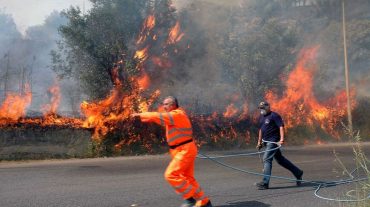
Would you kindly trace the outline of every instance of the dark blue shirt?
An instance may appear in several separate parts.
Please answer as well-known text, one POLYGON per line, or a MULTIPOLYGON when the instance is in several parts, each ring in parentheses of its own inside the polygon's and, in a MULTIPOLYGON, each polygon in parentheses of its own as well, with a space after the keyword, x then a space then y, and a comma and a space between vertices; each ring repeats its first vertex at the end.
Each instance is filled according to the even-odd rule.
POLYGON ((283 127, 284 125, 283 121, 281 117, 278 113, 272 111, 267 114, 263 116, 263 115, 260 116, 259 125, 259 129, 261 129, 262 135, 262 139, 268 141, 276 142, 280 141, 280 127, 283 127))

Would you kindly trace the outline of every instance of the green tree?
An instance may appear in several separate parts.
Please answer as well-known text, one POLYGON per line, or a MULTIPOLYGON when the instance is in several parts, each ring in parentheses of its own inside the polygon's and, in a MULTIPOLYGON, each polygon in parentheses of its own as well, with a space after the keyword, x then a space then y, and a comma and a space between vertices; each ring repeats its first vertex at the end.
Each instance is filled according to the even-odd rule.
MULTIPOLYGON (((123 83, 127 83, 130 76, 139 74, 144 70, 150 77, 151 86, 156 89, 160 89, 172 94, 171 86, 189 80, 188 71, 183 69, 190 66, 194 59, 202 57, 205 53, 206 41, 200 27, 196 24, 194 19, 185 11, 177 12, 169 0, 154 0, 150 1, 142 0, 137 1, 131 0, 94 0, 93 9, 84 16, 78 8, 71 8, 63 13, 69 19, 68 24, 59 28, 64 40, 59 45, 59 50, 52 52, 53 62, 53 68, 61 77, 71 77, 79 79, 84 92, 92 99, 97 99, 105 97, 114 84, 114 78, 113 69, 118 61, 124 60, 119 73, 119 79, 124 79, 123 83), (150 29, 142 29, 148 15, 155 17, 155 26, 150 29), (136 51, 147 48, 147 58, 144 62, 134 57, 136 51), (169 41, 171 31, 179 24, 179 31, 174 36, 175 41, 169 41), (137 38, 144 34, 146 38, 137 38)), ((130 84, 122 86, 126 90, 130 90, 130 84)))
MULTIPOLYGON (((92 8, 87 14, 83 15, 80 9, 72 7, 63 13, 69 19, 67 24, 59 28, 63 39, 59 44, 59 49, 52 52, 53 68, 61 77, 72 77, 79 80, 84 91, 89 97, 93 99, 105 97, 114 84, 114 77, 113 70, 117 61, 124 60, 123 71, 120 71, 120 79, 126 78, 135 72, 134 68, 135 62, 133 57, 136 49, 135 40, 138 36, 142 23, 147 15, 154 13, 158 16, 166 14, 162 19, 168 19, 172 12, 162 11, 168 7, 170 1, 162 0, 153 1, 141 0, 90 0, 93 4, 92 8)), ((169 27, 168 23, 158 20, 166 26, 169 27)))
MULTIPOLYGON (((100 119, 103 124, 89 123, 91 127, 95 127, 95 137, 99 142, 100 150, 112 153, 116 144, 128 142, 147 147, 153 143, 157 143, 162 140, 157 138, 156 134, 152 134, 152 140, 140 138, 133 131, 135 123, 129 120, 128 114, 139 110, 139 103, 146 102, 154 102, 158 93, 151 93, 150 89, 146 91, 138 90, 137 81, 131 81, 147 73, 151 83, 164 84, 162 80, 168 80, 175 81, 179 73, 183 72, 181 66, 188 62, 189 56, 183 56, 189 49, 185 41, 181 40, 184 35, 182 31, 172 32, 179 25, 175 11, 170 0, 94 0, 92 9, 85 15, 77 8, 71 8, 63 13, 69 19, 67 24, 59 28, 63 39, 59 44, 59 50, 52 52, 53 68, 60 76, 73 78, 79 80, 84 92, 94 101, 83 105, 82 110, 86 115, 88 110, 99 111, 100 119), (110 103, 102 107, 98 106, 101 102, 95 100, 106 98, 114 86, 114 91, 108 99, 110 103), (115 120, 108 119, 111 114, 123 115, 115 120), (158 70, 159 67, 171 68, 172 73, 167 70, 158 70), (145 51, 145 55, 139 55, 139 51, 145 51), (110 133, 98 133, 107 129, 110 133), (173 40, 169 41, 172 33, 173 40), (100 130, 100 125, 104 130, 100 130), (128 107, 126 102, 130 103, 128 107)), ((159 85, 153 84, 155 89, 159 85)))
POLYGON ((275 19, 271 19, 265 24, 258 23, 253 26, 242 36, 237 38, 232 36, 225 41, 225 45, 220 55, 226 73, 232 81, 237 81, 239 87, 244 97, 248 100, 257 100, 262 99, 264 94, 268 89, 281 87, 281 76, 290 69, 290 64, 293 57, 293 50, 297 43, 297 37, 294 28, 289 27, 281 23, 275 19))

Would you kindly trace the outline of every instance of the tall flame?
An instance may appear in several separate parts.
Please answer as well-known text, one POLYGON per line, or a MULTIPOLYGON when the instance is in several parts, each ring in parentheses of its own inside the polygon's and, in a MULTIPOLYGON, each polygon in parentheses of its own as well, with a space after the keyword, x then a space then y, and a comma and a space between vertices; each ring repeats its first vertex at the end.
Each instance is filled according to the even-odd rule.
MULTIPOLYGON (((273 110, 275 109, 282 114, 285 120, 287 129, 298 125, 306 125, 313 126, 315 123, 320 125, 322 129, 335 136, 339 136, 334 130, 335 125, 339 122, 340 118, 344 116, 345 103, 345 95, 344 91, 338 92, 336 96, 332 98, 325 103, 319 103, 314 94, 313 89, 313 76, 316 70, 316 56, 319 49, 319 45, 311 48, 303 49, 300 54, 295 69, 290 73, 286 82, 286 90, 280 100, 272 91, 268 91, 265 96, 267 101, 272 103, 273 110)), ((352 91, 351 95, 353 96, 354 92, 352 91)), ((356 104, 353 102, 352 107, 356 104)))
POLYGON ((147 73, 144 72, 141 76, 137 79, 139 87, 140 90, 144 90, 148 88, 150 84, 150 79, 147 73))
POLYGON ((32 98, 32 93, 28 84, 26 84, 25 87, 24 94, 9 93, 7 94, 5 99, 0 108, 0 119, 9 119, 15 121, 26 114, 26 108, 31 104, 32 98))
POLYGON ((148 51, 149 47, 148 46, 140 50, 137 50, 134 56, 134 58, 139 59, 141 61, 145 61, 148 56, 148 51))
MULTIPOLYGON (((43 117, 24 118, 25 109, 31 102, 31 93, 28 86, 24 95, 8 94, 0 109, 0 125, 2 118, 6 120, 5 124, 9 123, 8 119, 12 119, 18 123, 31 124, 42 126, 54 126, 52 125, 80 128, 94 128, 93 139, 100 141, 110 132, 118 128, 122 129, 126 126, 118 125, 129 119, 131 113, 148 111, 150 107, 159 96, 160 92, 159 90, 149 93, 150 80, 149 73, 144 69, 148 65, 146 61, 150 58, 150 63, 158 67, 164 68, 168 68, 172 66, 166 44, 174 44, 181 40, 184 35, 180 30, 180 25, 178 21, 169 31, 168 38, 164 40, 163 44, 159 44, 163 50, 161 55, 154 56, 150 53, 156 53, 150 50, 155 47, 149 44, 155 41, 163 40, 159 35, 166 35, 164 34, 154 34, 153 30, 156 25, 156 20, 154 15, 149 15, 144 21, 136 43, 137 50, 131 58, 135 59, 136 67, 135 75, 129 78, 123 77, 122 67, 126 67, 125 60, 121 60, 115 63, 110 74, 114 86, 110 93, 105 99, 94 102, 83 101, 80 106, 85 119, 71 118, 62 117, 56 114, 61 97, 58 85, 56 84, 49 89, 49 93, 51 94, 50 103, 42 107, 44 115, 43 117), (130 91, 125 91, 123 85, 130 84, 130 91), (149 95, 151 96, 145 99, 149 95)), ((122 141, 117 145, 129 144, 139 137, 130 137, 131 138, 122 141)))
POLYGON ((42 105, 41 111, 42 111, 44 115, 51 114, 56 114, 57 110, 58 107, 61 99, 60 88, 57 82, 55 84, 48 89, 48 93, 49 92, 51 96, 50 101, 52 103, 47 104, 43 106, 42 105))
POLYGON ((168 40, 168 44, 174 44, 180 41, 184 35, 184 33, 180 31, 180 24, 178 20, 175 25, 170 30, 168 40))
POLYGON ((238 110, 233 103, 229 105, 226 107, 226 110, 223 114, 223 115, 225 118, 229 118, 235 116, 236 113, 237 115, 238 111, 238 110))
MULTIPOLYGON (((142 44, 147 38, 148 35, 149 37, 151 30, 155 27, 156 21, 154 15, 149 15, 145 20, 141 30, 140 34, 136 43, 138 44, 142 44)), ((153 39, 156 39, 156 37, 154 34, 153 39)))
MULTIPOLYGON (((121 87, 123 83, 118 74, 118 67, 114 68, 113 72, 114 84, 115 86, 108 97, 96 103, 89 103, 85 101, 81 104, 81 111, 87 117, 83 124, 83 127, 94 128, 93 138, 97 140, 101 139, 110 131, 116 128, 117 122, 125 120, 129 118, 130 114, 136 111, 147 111, 151 103, 151 102, 159 96, 160 92, 154 92, 151 98, 145 101, 145 99, 141 96, 141 92, 147 89, 150 84, 150 80, 149 75, 144 71, 145 62, 149 56, 148 52, 149 52, 150 45, 145 45, 146 41, 151 34, 151 32, 155 26, 156 22, 154 15, 149 15, 144 22, 139 36, 136 42, 138 49, 135 53, 133 58, 137 60, 136 70, 139 71, 139 75, 132 77, 130 82, 134 83, 131 93, 124 92, 121 87)), ((152 37, 153 41, 157 38, 155 34, 152 37)))
POLYGON ((242 106, 242 112, 239 116, 239 120, 247 119, 248 115, 248 112, 249 108, 247 103, 244 103, 242 106))

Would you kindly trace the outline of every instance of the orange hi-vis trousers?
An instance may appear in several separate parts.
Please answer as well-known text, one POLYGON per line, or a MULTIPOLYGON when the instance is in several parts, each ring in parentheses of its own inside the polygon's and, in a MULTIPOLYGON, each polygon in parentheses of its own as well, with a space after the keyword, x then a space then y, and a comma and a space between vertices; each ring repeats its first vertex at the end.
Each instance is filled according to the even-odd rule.
POLYGON ((174 149, 170 149, 170 152, 172 159, 167 168, 165 172, 165 178, 170 185, 175 189, 176 193, 182 195, 183 199, 187 199, 192 197, 197 200, 198 200, 197 204, 204 205, 210 200, 204 193, 200 186, 194 177, 194 166, 197 153, 197 148, 194 142, 191 142, 180 146, 174 149))

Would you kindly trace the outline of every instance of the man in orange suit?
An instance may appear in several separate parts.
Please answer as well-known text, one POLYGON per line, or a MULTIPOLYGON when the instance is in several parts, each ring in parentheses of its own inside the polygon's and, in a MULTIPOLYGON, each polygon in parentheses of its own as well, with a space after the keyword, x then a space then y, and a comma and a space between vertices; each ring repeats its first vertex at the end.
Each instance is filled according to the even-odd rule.
POLYGON ((204 193, 200 186, 194 177, 194 164, 197 153, 197 148, 192 135, 192 127, 189 119, 185 111, 179 107, 177 99, 171 96, 164 98, 163 105, 165 112, 152 112, 136 113, 132 114, 132 117, 140 117, 141 122, 154 122, 166 128, 166 137, 172 159, 167 168, 164 175, 168 183, 173 187, 176 192, 181 195, 185 202, 181 207, 212 207, 210 200, 204 193))

